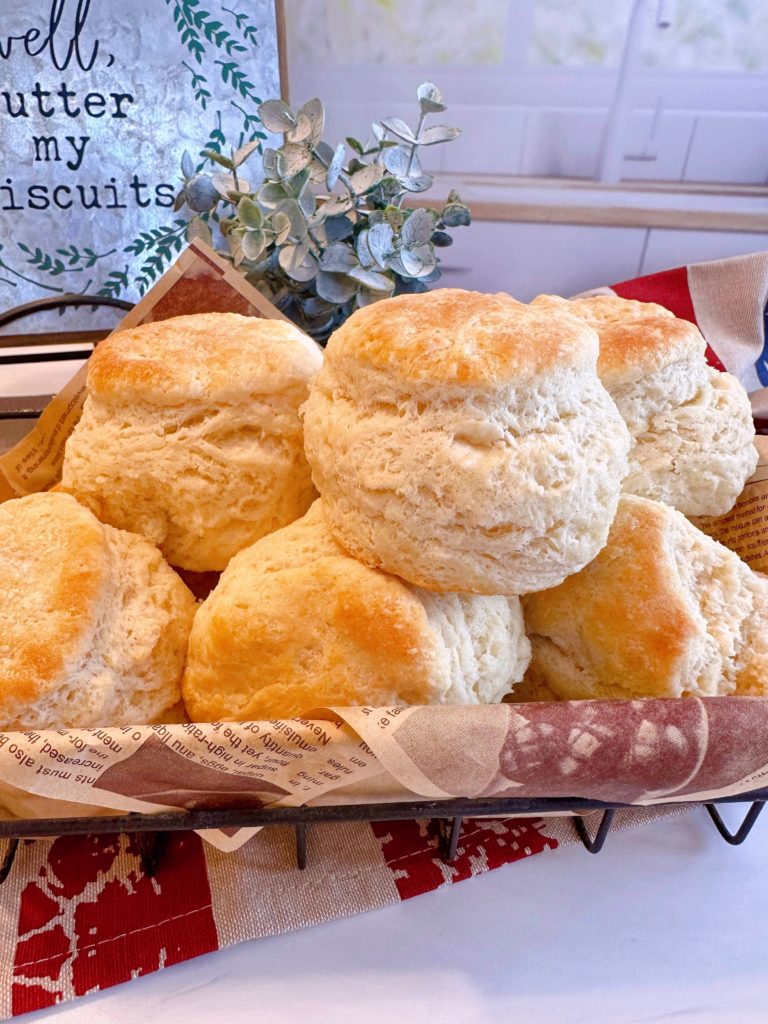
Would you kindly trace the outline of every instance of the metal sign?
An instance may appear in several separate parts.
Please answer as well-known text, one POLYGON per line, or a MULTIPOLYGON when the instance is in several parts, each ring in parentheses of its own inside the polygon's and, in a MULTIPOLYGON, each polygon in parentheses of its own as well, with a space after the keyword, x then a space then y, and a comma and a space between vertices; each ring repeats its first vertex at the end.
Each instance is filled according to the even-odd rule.
POLYGON ((173 210, 182 153, 187 149, 196 164, 203 165, 202 149, 226 151, 251 139, 266 138, 256 112, 260 101, 280 95, 275 5, 271 0, 40 0, 3 0, 0 40, 0 309, 44 296, 75 292, 135 300, 153 284, 184 245, 187 213, 173 210))

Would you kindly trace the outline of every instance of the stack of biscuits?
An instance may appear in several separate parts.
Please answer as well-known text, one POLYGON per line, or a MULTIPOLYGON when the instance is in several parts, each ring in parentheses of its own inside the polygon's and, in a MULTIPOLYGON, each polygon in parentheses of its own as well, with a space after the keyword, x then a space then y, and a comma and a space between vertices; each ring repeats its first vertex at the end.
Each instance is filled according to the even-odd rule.
POLYGON ((5 502, 0 512, 0 729, 116 726, 172 720, 231 721, 297 716, 319 707, 494 703, 503 700, 768 694, 768 582, 685 518, 728 512, 756 465, 749 397, 735 378, 707 367, 705 342, 696 327, 656 305, 603 296, 570 301, 545 295, 526 305, 509 297, 447 289, 392 298, 360 309, 332 336, 324 353, 288 322, 219 314, 181 317, 120 332, 99 345, 90 362, 84 416, 67 442, 61 490, 5 502), (212 572, 221 575, 207 598, 198 604, 181 577, 212 572))

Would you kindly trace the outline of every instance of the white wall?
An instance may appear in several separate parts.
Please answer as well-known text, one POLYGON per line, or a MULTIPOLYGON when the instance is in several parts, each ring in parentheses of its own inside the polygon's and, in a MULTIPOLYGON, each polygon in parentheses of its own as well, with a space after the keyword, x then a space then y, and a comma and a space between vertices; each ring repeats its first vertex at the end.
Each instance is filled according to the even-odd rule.
MULTIPOLYGON (((419 82, 431 79, 442 88, 449 110, 436 119, 461 127, 465 138, 456 145, 434 147, 430 170, 591 177, 597 173, 599 149, 615 88, 631 4, 630 0, 395 0, 288 0, 286 5, 290 93, 296 104, 320 95, 328 111, 328 135, 333 144, 351 134, 365 137, 372 121, 392 114, 413 123, 418 113, 414 93, 419 82)), ((662 30, 650 16, 643 25, 644 44, 640 66, 633 72, 622 146, 621 174, 623 179, 760 184, 768 183, 768 1, 758 0, 677 0, 673 26, 662 30)))
MULTIPOLYGON (((373 121, 389 115, 416 122, 415 88, 423 80, 433 80, 443 89, 449 109, 435 118, 463 129, 458 141, 424 151, 424 170, 477 175, 487 174, 590 177, 596 173, 599 147, 622 53, 632 0, 288 0, 286 5, 290 93, 295 105, 319 95, 327 107, 326 138, 333 144, 350 134, 365 138, 373 121)), ((634 84, 624 140, 623 178, 763 185, 768 179, 768 51, 765 45, 768 0, 676 0, 673 27, 662 31, 652 20, 645 25, 643 61, 634 84)), ((454 246, 443 251, 444 283, 487 290, 504 289, 525 300, 544 290, 566 294, 679 265, 768 248, 768 234, 474 221, 470 228, 454 230, 454 246)))
POLYGON ((454 229, 454 245, 440 252, 443 259, 442 285, 489 291, 507 291, 525 302, 541 292, 569 295, 601 285, 614 283, 676 266, 768 249, 768 235, 742 233, 524 223, 500 223, 475 221, 470 227, 454 229))

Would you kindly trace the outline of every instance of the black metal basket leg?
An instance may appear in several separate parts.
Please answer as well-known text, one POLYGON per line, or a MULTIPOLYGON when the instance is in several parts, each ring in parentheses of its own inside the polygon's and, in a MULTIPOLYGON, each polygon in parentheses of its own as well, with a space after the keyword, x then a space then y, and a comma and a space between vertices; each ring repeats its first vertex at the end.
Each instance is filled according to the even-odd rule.
POLYGON ((751 831, 764 806, 764 801, 755 801, 751 806, 742 823, 735 833, 731 833, 724 823, 718 810, 714 804, 705 804, 706 809, 716 828, 721 837, 730 845, 734 846, 742 844, 751 831))
POLYGON ((154 877, 167 847, 168 834, 163 832, 139 832, 133 834, 137 844, 144 874, 149 877, 154 877))
POLYGON ((306 824, 297 824, 294 828, 295 832, 296 848, 296 858, 297 866, 300 870, 304 870, 307 865, 307 834, 308 828, 306 824))
POLYGON ((463 820, 462 816, 457 816, 450 819, 441 819, 439 824, 440 826, 440 841, 439 850, 441 859, 447 863, 453 862, 456 858, 463 820))
POLYGON ((7 841, 7 847, 0 866, 0 886, 4 882, 9 875, 16 857, 20 840, 17 838, 12 838, 7 841))
POLYGON ((596 854, 602 850, 611 827, 615 814, 615 809, 607 809, 603 813, 598 829, 592 837, 582 816, 573 817, 574 828, 580 840, 589 853, 596 854))

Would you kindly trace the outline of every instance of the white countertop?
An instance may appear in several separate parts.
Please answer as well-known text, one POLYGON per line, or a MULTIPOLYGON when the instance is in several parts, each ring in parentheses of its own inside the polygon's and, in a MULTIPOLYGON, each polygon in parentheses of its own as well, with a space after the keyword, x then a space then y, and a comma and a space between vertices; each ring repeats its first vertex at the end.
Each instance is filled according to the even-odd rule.
MULTIPOLYGON (((563 847, 395 906, 288 935, 241 944, 55 1009, 24 1017, 25 1023, 45 1019, 61 1024, 211 1024, 219 1020, 325 1024, 484 1024, 492 1021, 507 1024, 683 1024, 764 1023, 768 1018, 768 810, 742 847, 732 848, 720 840, 703 809, 609 837, 603 852, 593 857, 579 846, 563 847)), ((725 808, 724 817, 735 828, 747 807, 725 808)))

